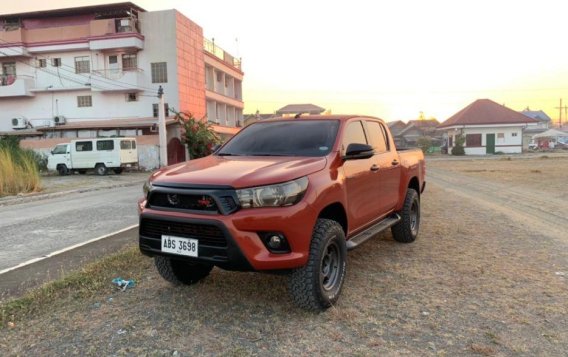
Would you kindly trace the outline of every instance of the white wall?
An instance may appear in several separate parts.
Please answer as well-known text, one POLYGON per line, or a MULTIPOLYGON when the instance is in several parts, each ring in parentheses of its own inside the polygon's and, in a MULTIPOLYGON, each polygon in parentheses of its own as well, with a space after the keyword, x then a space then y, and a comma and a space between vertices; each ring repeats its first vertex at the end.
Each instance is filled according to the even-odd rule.
POLYGON ((464 144, 465 152, 466 155, 486 155, 487 134, 495 134, 495 152, 512 153, 522 153, 522 130, 524 125, 521 126, 487 127, 465 128, 457 130, 452 130, 448 131, 448 136, 454 136, 453 142, 455 147, 455 138, 461 131, 464 136, 468 134, 481 134, 482 138, 481 147, 467 147, 467 144, 464 144), (501 141, 498 137, 498 134, 503 134, 503 138, 501 141))

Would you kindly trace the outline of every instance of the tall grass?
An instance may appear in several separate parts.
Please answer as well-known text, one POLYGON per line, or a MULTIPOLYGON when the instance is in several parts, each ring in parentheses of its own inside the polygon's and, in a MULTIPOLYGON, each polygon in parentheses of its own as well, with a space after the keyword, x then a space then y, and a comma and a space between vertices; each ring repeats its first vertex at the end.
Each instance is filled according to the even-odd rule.
POLYGON ((0 196, 13 195, 21 193, 36 192, 41 189, 41 183, 39 173, 38 165, 36 161, 36 154, 31 150, 24 150, 19 147, 17 140, 9 139, 2 139, 0 142, 0 196))

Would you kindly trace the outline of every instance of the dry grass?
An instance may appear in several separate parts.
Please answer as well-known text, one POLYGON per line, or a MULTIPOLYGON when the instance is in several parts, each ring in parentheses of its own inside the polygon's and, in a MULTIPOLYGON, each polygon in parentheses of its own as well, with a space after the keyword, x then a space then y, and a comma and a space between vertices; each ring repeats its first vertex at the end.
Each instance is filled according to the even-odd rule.
MULTIPOLYGON (((292 305, 287 294, 285 277, 265 274, 228 272, 216 269, 201 283, 187 287, 173 287, 158 276, 150 260, 131 250, 82 273, 34 308, 23 308, 14 314, 14 326, 0 330, 0 350, 2 355, 170 355, 221 355, 230 356, 253 355, 363 355, 449 355, 564 355, 568 348, 568 313, 566 309, 567 290, 565 276, 554 272, 564 271, 568 265, 568 251, 564 245, 527 225, 472 203, 431 183, 423 197, 422 227, 419 239, 412 244, 397 244, 386 232, 349 254, 347 279, 338 305, 321 314, 306 313, 292 305), (138 287, 120 293, 110 285, 110 280, 117 275, 138 278, 138 287), (91 283, 91 274, 98 277, 91 283)), ((530 183, 533 178, 526 164, 522 181, 530 183)), ((513 170, 517 161, 503 162, 513 170)), ((470 174, 493 175, 486 172, 470 174)))
POLYGON ((36 192, 41 189, 41 183, 38 168, 33 156, 24 151, 8 147, 0 147, 0 196, 13 195, 21 193, 36 192))

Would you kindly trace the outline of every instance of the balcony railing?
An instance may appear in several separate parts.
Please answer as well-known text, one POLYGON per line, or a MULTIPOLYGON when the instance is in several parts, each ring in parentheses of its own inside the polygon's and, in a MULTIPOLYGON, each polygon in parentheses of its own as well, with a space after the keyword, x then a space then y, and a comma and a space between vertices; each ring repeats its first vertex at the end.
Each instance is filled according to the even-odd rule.
POLYGON ((242 60, 240 58, 236 58, 231 55, 215 44, 214 41, 204 38, 204 50, 220 59, 224 62, 241 70, 241 64, 242 60))
POLYGON ((94 70, 92 72, 95 76, 92 77, 93 80, 91 84, 93 91, 119 91, 138 90, 143 83, 142 82, 143 70, 139 68, 130 68, 128 69, 116 69, 94 70), (98 76, 100 79, 96 80, 98 76))
POLYGON ((35 95, 29 90, 34 87, 35 80, 33 77, 25 75, 0 75, 0 97, 14 97, 31 96, 35 95))

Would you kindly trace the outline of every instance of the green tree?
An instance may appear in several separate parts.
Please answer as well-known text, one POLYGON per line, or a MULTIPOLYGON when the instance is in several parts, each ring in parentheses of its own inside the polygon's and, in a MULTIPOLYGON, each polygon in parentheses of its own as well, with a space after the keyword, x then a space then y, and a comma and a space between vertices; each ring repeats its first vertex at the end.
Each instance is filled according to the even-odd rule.
POLYGON ((426 154, 427 151, 431 148, 432 144, 432 139, 428 136, 423 136, 417 139, 417 146, 426 154))
POLYGON ((465 155, 464 142, 465 144, 465 136, 462 134, 460 134, 455 137, 455 145, 453 149, 452 150, 452 155, 458 156, 462 156, 465 155))
POLYGON ((213 130, 210 123, 204 120, 197 120, 192 113, 180 112, 176 114, 176 120, 183 126, 182 140, 187 146, 190 159, 195 159, 211 155, 213 146, 220 143, 221 140, 213 130))

